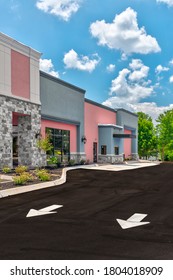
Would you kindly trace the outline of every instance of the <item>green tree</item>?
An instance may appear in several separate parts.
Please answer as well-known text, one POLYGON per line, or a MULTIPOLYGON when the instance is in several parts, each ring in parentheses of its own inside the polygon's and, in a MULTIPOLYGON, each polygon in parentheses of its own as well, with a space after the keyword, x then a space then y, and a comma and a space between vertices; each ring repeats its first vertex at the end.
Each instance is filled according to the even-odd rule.
POLYGON ((157 126, 158 138, 158 145, 159 151, 161 155, 161 159, 164 160, 173 160, 173 110, 169 110, 161 114, 160 114, 157 120, 158 124, 157 126))
POLYGON ((142 112, 138 112, 138 152, 140 157, 146 157, 146 158, 151 155, 156 155, 157 153, 157 138, 156 131, 154 125, 150 116, 142 112))

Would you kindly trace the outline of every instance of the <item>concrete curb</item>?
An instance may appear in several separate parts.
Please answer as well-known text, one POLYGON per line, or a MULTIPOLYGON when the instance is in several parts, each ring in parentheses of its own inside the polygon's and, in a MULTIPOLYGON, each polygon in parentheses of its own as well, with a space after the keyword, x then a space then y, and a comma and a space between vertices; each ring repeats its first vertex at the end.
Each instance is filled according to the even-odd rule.
MULTIPOLYGON (((31 185, 28 185, 20 187, 16 187, 0 191, 0 198, 4 198, 10 196, 11 196, 28 192, 33 191, 35 191, 41 189, 52 187, 59 185, 60 185, 66 182, 66 175, 69 170, 79 169, 81 168, 85 168, 83 165, 81 166, 69 167, 65 168, 62 170, 62 174, 60 178, 54 181, 45 182, 31 185)), ((90 167, 95 166, 97 165, 93 165, 90 167)))
POLYGON ((143 167, 149 167, 151 166, 161 164, 159 163, 142 163, 137 165, 135 164, 123 164, 123 167, 119 165, 104 165, 100 166, 97 164, 87 165, 83 165, 71 167, 64 168, 62 171, 62 174, 60 178, 54 181, 45 182, 37 184, 30 185, 21 187, 16 187, 0 191, 0 198, 4 198, 6 197, 24 193, 32 191, 34 191, 46 188, 57 186, 62 184, 66 182, 67 173, 69 170, 82 169, 86 169, 112 171, 117 171, 126 170, 135 169, 143 167))

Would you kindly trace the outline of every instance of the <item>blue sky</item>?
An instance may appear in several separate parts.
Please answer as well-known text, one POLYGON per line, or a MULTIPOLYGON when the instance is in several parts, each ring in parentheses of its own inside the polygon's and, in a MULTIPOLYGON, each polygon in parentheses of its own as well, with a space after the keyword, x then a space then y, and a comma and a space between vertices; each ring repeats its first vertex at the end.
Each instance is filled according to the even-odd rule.
POLYGON ((86 97, 95 101, 115 108, 120 107, 136 112, 143 111, 156 119, 160 113, 173 108, 173 50, 172 46, 173 38, 173 0, 109 0, 103 1, 95 0, 0 0, 0 31, 17 40, 41 52, 40 68, 44 71, 49 73, 86 90, 86 97))

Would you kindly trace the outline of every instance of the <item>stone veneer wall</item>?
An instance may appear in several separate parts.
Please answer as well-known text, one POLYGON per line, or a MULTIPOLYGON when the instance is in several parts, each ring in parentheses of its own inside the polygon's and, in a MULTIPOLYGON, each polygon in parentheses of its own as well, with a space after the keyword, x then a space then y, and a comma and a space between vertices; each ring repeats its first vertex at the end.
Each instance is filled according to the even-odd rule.
POLYGON ((39 105, 24 101, 9 97, 4 96, 0 96, 0 168, 3 168, 3 166, 7 165, 12 168, 13 160, 13 153, 12 149, 13 135, 12 113, 16 112, 20 114, 24 114, 26 116, 19 116, 18 121, 19 135, 18 133, 19 141, 18 160, 19 164, 23 164, 29 166, 42 166, 46 165, 46 159, 45 154, 42 155, 40 151, 37 147, 37 140, 36 136, 39 131, 40 133, 41 123, 41 106, 39 105))
POLYGON ((74 162, 78 164, 82 161, 86 161, 86 154, 84 153, 71 153, 70 155, 70 159, 76 161, 74 162))
POLYGON ((137 153, 133 153, 131 154, 132 160, 138 161, 139 159, 139 155, 137 153))
MULTIPOLYGON (((103 163, 109 163, 114 164, 119 163, 123 163, 125 159, 125 155, 123 154, 119 154, 121 155, 98 155, 98 162, 103 163)), ((131 154, 131 160, 133 160, 138 161, 139 159, 139 158, 138 154, 133 154, 135 153, 131 154)))
POLYGON ((116 155, 100 155, 99 153, 98 158, 98 162, 103 163, 109 163, 113 164, 116 163, 123 163, 124 161, 124 154, 116 155))

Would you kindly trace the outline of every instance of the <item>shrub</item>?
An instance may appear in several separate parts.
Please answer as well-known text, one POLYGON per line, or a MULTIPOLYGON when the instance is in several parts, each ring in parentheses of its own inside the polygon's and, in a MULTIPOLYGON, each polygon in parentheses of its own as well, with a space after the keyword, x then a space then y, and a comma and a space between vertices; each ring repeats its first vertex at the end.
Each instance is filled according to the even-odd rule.
POLYGON ((68 165, 70 166, 74 166, 75 164, 75 160, 71 160, 73 159, 69 160, 68 165))
POLYGON ((51 156, 47 159, 47 163, 50 164, 54 164, 59 165, 60 163, 60 162, 57 156, 51 156))
POLYGON ((31 182, 35 179, 34 178, 29 172, 24 172, 20 174, 21 175, 15 176, 13 178, 13 180, 16 185, 21 185, 26 183, 27 182, 31 182))
POLYGON ((11 168, 7 166, 4 166, 2 170, 4 174, 5 173, 6 174, 11 172, 11 168))
POLYGON ((83 159, 81 159, 80 162, 81 165, 83 165, 87 162, 83 159))
POLYGON ((26 183, 27 181, 25 176, 21 175, 13 177, 14 184, 17 185, 22 185, 26 183))
POLYGON ((48 181, 52 178, 51 177, 49 173, 42 173, 41 175, 40 173, 39 179, 42 181, 48 181))
POLYGON ((21 165, 20 165, 16 167, 15 170, 16 174, 21 174, 27 171, 28 170, 27 166, 21 165))
POLYGON ((38 178, 42 181, 49 181, 51 179, 51 175, 44 169, 40 169, 42 170, 36 170, 36 174, 38 178))
POLYGON ((36 176, 39 177, 39 175, 45 172, 47 172, 47 170, 43 169, 36 169, 35 172, 36 176))
POLYGON ((34 179, 34 177, 32 176, 33 175, 28 172, 24 172, 20 175, 27 180, 25 181, 28 182, 32 182, 34 179))

